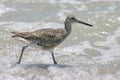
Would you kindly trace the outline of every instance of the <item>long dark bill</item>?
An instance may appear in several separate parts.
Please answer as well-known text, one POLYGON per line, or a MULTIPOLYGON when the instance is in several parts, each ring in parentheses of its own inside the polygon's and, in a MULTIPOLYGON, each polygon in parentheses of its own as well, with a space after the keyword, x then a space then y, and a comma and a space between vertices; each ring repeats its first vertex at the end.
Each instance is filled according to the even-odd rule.
POLYGON ((85 25, 90 26, 92 27, 93 25, 83 22, 79 20, 77 20, 77 22, 85 25))

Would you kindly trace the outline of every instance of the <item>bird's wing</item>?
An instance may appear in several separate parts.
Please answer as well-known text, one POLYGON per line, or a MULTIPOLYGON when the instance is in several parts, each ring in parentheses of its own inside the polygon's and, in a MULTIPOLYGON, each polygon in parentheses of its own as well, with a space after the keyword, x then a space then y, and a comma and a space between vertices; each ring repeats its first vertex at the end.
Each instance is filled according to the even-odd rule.
POLYGON ((25 38, 27 39, 35 43, 36 43, 41 46, 46 46, 47 47, 54 46, 61 42, 64 38, 65 34, 65 31, 61 29, 41 29, 43 30, 39 30, 31 33, 31 36, 25 38))
POLYGON ((50 29, 43 29, 39 30, 31 32, 11 32, 11 33, 15 34, 11 36, 14 37, 19 37, 30 40, 31 39, 40 38, 46 36, 50 35, 48 36, 54 36, 54 30, 50 29))
POLYGON ((28 32, 18 33, 14 33, 15 35, 13 36, 17 37, 21 37, 32 42, 37 44, 41 46, 46 46, 47 47, 54 46, 61 42, 65 37, 66 33, 64 29, 40 29, 42 30, 38 30, 33 32, 28 32))

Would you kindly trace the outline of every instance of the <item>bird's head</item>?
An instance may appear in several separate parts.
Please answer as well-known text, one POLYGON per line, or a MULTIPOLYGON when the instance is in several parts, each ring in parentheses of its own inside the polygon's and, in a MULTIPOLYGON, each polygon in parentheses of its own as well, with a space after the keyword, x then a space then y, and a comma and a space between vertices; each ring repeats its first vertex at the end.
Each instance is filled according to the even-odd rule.
POLYGON ((72 16, 68 16, 65 21, 67 22, 74 23, 76 22, 79 23, 89 26, 93 26, 93 25, 86 23, 76 19, 75 17, 71 15, 72 16))

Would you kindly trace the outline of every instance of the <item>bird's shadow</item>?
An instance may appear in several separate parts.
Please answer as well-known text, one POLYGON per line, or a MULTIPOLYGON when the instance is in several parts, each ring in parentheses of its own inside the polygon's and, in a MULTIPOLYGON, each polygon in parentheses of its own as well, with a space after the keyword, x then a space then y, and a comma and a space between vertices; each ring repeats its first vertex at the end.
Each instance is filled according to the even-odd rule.
POLYGON ((26 69, 36 68, 47 69, 50 67, 65 68, 70 67, 72 67, 70 65, 62 64, 43 64, 39 63, 41 64, 16 64, 11 66, 11 68, 16 67, 17 66, 18 68, 18 66, 26 69))

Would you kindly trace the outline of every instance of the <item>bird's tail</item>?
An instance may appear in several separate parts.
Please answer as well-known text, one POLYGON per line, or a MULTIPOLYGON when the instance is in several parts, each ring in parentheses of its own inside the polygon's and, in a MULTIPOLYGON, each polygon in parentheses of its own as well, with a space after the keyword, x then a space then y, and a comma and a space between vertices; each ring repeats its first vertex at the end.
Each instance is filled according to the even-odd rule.
POLYGON ((15 35, 12 35, 12 37, 22 37, 23 33, 17 32, 10 32, 15 35))

